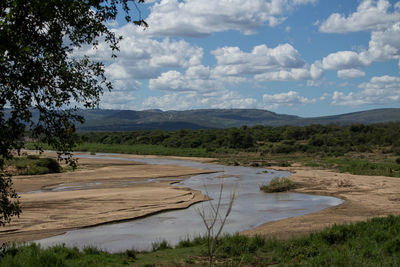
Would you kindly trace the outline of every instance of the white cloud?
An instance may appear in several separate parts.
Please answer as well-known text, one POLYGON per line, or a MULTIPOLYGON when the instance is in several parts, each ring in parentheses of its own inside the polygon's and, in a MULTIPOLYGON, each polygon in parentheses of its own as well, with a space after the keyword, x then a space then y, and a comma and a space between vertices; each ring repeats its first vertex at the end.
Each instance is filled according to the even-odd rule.
POLYGON ((106 43, 101 42, 96 50, 91 47, 83 48, 74 52, 74 56, 78 56, 88 55, 94 60, 101 61, 106 64, 106 74, 116 89, 127 89, 128 86, 133 85, 138 82, 136 80, 156 78, 161 74, 164 68, 189 68, 201 64, 203 57, 203 49, 198 47, 193 46, 184 40, 176 41, 172 41, 167 38, 160 40, 151 39, 136 27, 131 24, 126 24, 125 26, 113 30, 116 34, 125 37, 119 44, 119 50, 117 59, 111 59, 112 51, 106 43))
POLYGON ((285 20, 284 14, 291 10, 294 6, 315 3, 315 0, 249 0, 245 1, 239 0, 220 0, 216 1, 202 0, 186 0, 182 1, 174 0, 161 0, 160 2, 153 5, 150 14, 146 20, 151 26, 147 31, 149 34, 165 36, 176 36, 199 37, 222 31, 233 30, 238 30, 245 34, 250 34, 254 33, 255 29, 267 23, 273 27, 285 20))
POLYGON ((219 48, 211 52, 217 58, 217 65, 213 72, 219 77, 230 76, 242 76, 260 74, 278 70, 298 68, 302 68, 306 66, 305 61, 301 59, 300 55, 296 49, 289 44, 281 44, 274 48, 268 48, 264 43, 263 45, 255 46, 251 52, 244 52, 238 47, 227 47, 219 48))
MULTIPOLYGON (((320 25, 319 29, 321 32, 332 33, 344 33, 371 30, 371 31, 382 30, 399 20, 400 14, 397 9, 392 12, 390 10, 392 6, 388 0, 363 0, 358 7, 356 12, 353 13, 346 17, 342 14, 334 13, 325 21, 320 25)), ((399 6, 397 2, 396 7, 399 6)))
POLYGON ((342 70, 339 70, 337 74, 338 77, 342 79, 346 79, 355 78, 363 77, 365 76, 365 72, 362 71, 357 69, 346 69, 342 70))
POLYGON ((194 92, 182 93, 177 93, 175 92, 163 95, 158 97, 154 96, 149 97, 143 101, 142 108, 145 109, 153 109, 155 108, 165 110, 182 110, 202 108, 261 108, 261 106, 256 99, 244 97, 238 93, 233 91, 223 90, 223 91, 203 93, 194 92))
POLYGON ((110 92, 105 92, 100 103, 100 107, 103 109, 133 109, 134 105, 134 101, 136 100, 135 93, 134 91, 124 91, 114 90, 110 92))
POLYGON ((237 47, 226 47, 222 48, 212 51, 212 52, 216 57, 219 65, 225 65, 242 64, 255 63, 257 69, 260 66, 266 66, 270 68, 277 66, 282 67, 293 68, 300 67, 304 66, 305 62, 301 59, 298 51, 291 45, 286 43, 287 44, 281 44, 274 48, 268 48, 265 44, 254 47, 250 53, 243 52, 237 47))
POLYGON ((312 79, 310 72, 306 69, 291 69, 290 71, 284 70, 283 70, 276 72, 271 72, 260 74, 254 76, 255 80, 260 81, 287 81, 304 80, 308 80, 312 79))
POLYGON ((279 107, 280 106, 295 106, 299 105, 310 104, 316 102, 316 99, 309 99, 305 97, 299 95, 299 93, 294 91, 290 91, 286 93, 280 93, 271 95, 269 94, 264 94, 263 97, 263 101, 266 108, 271 109, 275 109, 279 107))
POLYGON ((317 79, 322 76, 322 68, 320 62, 316 62, 309 67, 301 58, 297 50, 288 44, 283 44, 273 48, 269 48, 265 45, 255 46, 251 52, 244 52, 238 47, 227 47, 219 48, 211 52, 216 57, 217 63, 216 67, 212 69, 201 65, 197 65, 187 68, 185 74, 179 71, 173 70, 163 73, 156 78, 150 79, 149 86, 150 89, 169 91, 180 91, 184 92, 195 91, 202 92, 224 90, 230 84, 237 84, 254 81, 260 82, 271 81, 304 80, 317 79))
POLYGON ((392 25, 386 29, 381 31, 372 32, 371 37, 369 44, 369 49, 368 51, 370 56, 373 60, 380 61, 384 61, 392 59, 399 59, 400 55, 400 22, 399 22, 392 25))
MULTIPOLYGON (((329 54, 329 55, 322 59, 322 65, 323 69, 332 70, 359 69, 370 65, 374 62, 379 61, 381 62, 396 59, 400 59, 400 22, 398 22, 381 31, 372 31, 368 49, 358 53, 353 51, 341 51, 329 54)), ((399 21, 400 19, 400 13, 399 15, 399 21)))
POLYGON ((200 65, 198 66, 194 66, 187 69, 185 74, 174 70, 163 73, 158 77, 153 79, 150 79, 149 84, 149 88, 154 90, 190 92, 190 91, 207 92, 212 91, 221 90, 225 88, 225 84, 222 80, 212 76, 210 68, 200 65))
POLYGON ((342 92, 335 91, 332 98, 332 104, 337 105, 348 105, 353 106, 366 105, 387 104, 400 103, 400 77, 396 77, 390 76, 384 75, 386 76, 374 77, 368 82, 360 84, 359 88, 363 90, 356 92, 351 92, 346 95, 342 92))
POLYGON ((331 94, 327 93, 323 93, 323 94, 319 99, 319 100, 324 101, 328 99, 328 97, 331 97, 331 94))
POLYGON ((363 67, 367 66, 372 63, 366 52, 361 52, 360 54, 352 51, 340 51, 338 52, 329 54, 327 57, 323 58, 322 63, 323 68, 326 69, 330 70, 343 69, 350 69, 363 67))

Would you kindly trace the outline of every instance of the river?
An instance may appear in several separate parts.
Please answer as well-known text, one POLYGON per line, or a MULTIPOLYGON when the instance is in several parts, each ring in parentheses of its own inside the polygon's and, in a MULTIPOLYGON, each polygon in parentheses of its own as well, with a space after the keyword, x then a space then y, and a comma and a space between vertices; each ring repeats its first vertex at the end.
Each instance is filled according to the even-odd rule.
MULTIPOLYGON (((256 227, 266 222, 284 219, 290 217, 316 212, 329 207, 341 204, 343 201, 337 198, 296 193, 279 193, 265 194, 259 190, 260 185, 267 183, 274 177, 287 177, 291 173, 284 171, 277 171, 260 168, 211 164, 188 160, 178 160, 151 158, 138 158, 132 159, 120 158, 106 154, 99 154, 95 156, 84 156, 89 157, 135 161, 150 164, 175 165, 192 167, 216 171, 216 173, 196 175, 182 181, 174 185, 199 190, 208 195, 216 201, 218 197, 222 181, 224 185, 222 197, 222 214, 229 204, 231 193, 235 192, 236 196, 231 213, 227 220, 223 232, 228 233, 238 232, 256 227)), ((76 246, 80 248, 94 246, 109 252, 120 252, 128 249, 145 250, 151 249, 153 242, 168 241, 171 245, 175 245, 181 240, 205 234, 206 230, 198 211, 203 210, 208 211, 210 206, 208 202, 204 202, 193 205, 187 209, 164 212, 144 218, 122 223, 110 224, 70 231, 60 235, 36 241, 44 247, 63 243, 67 246, 76 246)))

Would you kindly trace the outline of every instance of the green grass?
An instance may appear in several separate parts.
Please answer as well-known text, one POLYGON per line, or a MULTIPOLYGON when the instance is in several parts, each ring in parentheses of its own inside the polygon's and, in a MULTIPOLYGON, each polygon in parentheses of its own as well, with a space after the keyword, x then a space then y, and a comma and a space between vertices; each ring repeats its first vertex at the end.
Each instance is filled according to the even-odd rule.
POLYGON ((266 193, 281 192, 289 191, 290 190, 296 188, 296 184, 291 180, 288 178, 282 178, 276 177, 272 179, 269 184, 261 185, 259 189, 266 193))
POLYGON ((19 246, 12 246, 0 253, 0 267, 37 266, 49 267, 58 266, 75 266, 79 267, 90 266, 125 266, 133 262, 134 259, 128 253, 116 254, 110 254, 91 247, 86 248, 80 251, 76 248, 67 248, 64 246, 56 246, 45 249, 40 248, 40 246, 35 244, 19 246))
POLYGON ((7 161, 6 164, 9 167, 15 167, 17 174, 22 175, 35 175, 51 173, 58 173, 62 171, 62 169, 58 161, 52 158, 40 158, 37 156, 29 155, 25 157, 15 157, 12 159, 7 161))
MULTIPOLYGON (((280 266, 398 266, 400 262, 400 216, 390 216, 386 218, 375 218, 369 221, 346 225, 337 225, 327 228, 321 232, 304 237, 281 241, 258 236, 254 237, 249 237, 236 234, 223 236, 219 242, 215 262, 222 266, 265 266, 270 264, 280 266)), ((185 247, 180 247, 176 249, 167 249, 150 253, 139 253, 135 262, 139 267, 154 264, 186 264, 201 265, 207 263, 205 239, 200 243, 197 239, 193 244, 187 243, 185 247)))
MULTIPOLYGON (((345 225, 336 225, 327 228, 320 232, 303 237, 286 240, 278 240, 259 236, 249 237, 237 234, 231 235, 225 235, 219 240, 215 261, 216 265, 225 266, 264 266, 268 265, 287 266, 400 266, 400 216, 389 216, 384 218, 374 218, 368 221, 345 225)), ((41 249, 38 245, 12 246, 0 253, 0 266, 150 266, 154 265, 173 266, 185 265, 200 266, 207 264, 206 243, 206 238, 196 238, 192 240, 185 239, 175 249, 164 246, 168 242, 159 242, 164 244, 155 251, 147 253, 141 253, 130 250, 124 253, 109 254, 93 248, 87 248, 81 251, 75 248, 66 248, 62 246, 58 246, 47 249, 41 249)))
POLYGON ((345 156, 343 157, 329 157, 323 158, 319 160, 305 161, 305 165, 310 166, 316 167, 320 166, 321 167, 335 169, 341 172, 347 172, 352 174, 361 175, 374 175, 379 176, 400 177, 400 164, 391 159, 380 159, 380 160, 364 158, 357 158, 349 156, 345 156))
MULTIPOLYGON (((165 147, 161 145, 157 145, 137 144, 133 145, 115 144, 84 143, 82 143, 77 145, 74 149, 74 151, 78 151, 96 153, 96 152, 111 153, 131 154, 144 155, 155 155, 178 156, 215 157, 215 153, 207 151, 205 148, 175 148, 165 147)), ((27 149, 36 149, 33 143, 25 145, 27 149)), ((41 148, 51 150, 52 148, 43 144, 41 148)))

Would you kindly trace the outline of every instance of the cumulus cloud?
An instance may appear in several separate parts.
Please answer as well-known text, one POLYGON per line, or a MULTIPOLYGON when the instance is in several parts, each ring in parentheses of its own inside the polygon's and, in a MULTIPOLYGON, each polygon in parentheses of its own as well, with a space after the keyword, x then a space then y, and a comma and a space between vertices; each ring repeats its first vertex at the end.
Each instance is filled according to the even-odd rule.
POLYGON ((233 84, 237 85, 241 83, 254 81, 258 82, 277 81, 306 80, 318 79, 323 75, 322 64, 318 61, 308 66, 295 48, 288 44, 281 44, 274 48, 270 48, 265 45, 254 46, 251 52, 244 52, 238 47, 227 47, 219 48, 211 52, 216 58, 217 62, 216 66, 212 68, 201 65, 197 65, 187 68, 185 73, 176 70, 172 70, 161 74, 156 78, 150 79, 149 88, 157 90, 181 92, 198 91, 213 91, 226 89, 227 86, 233 84))
POLYGON ((292 46, 286 43, 273 48, 269 48, 265 44, 254 47, 251 52, 244 52, 238 47, 225 47, 217 49, 211 52, 217 58, 217 65, 213 71, 214 74, 222 79, 229 77, 244 77, 254 75, 254 79, 259 82, 266 81, 304 80, 313 79, 319 79, 322 75, 322 70, 320 65, 317 61, 309 67, 301 57, 298 51, 292 46))
POLYGON ((177 93, 175 92, 166 94, 162 96, 151 96, 144 100, 142 106, 143 109, 153 109, 155 108, 165 110, 183 110, 201 108, 261 108, 261 106, 256 99, 244 97, 235 91, 224 90, 222 91, 203 93, 193 92, 177 93))
POLYGON ((374 77, 368 82, 360 84, 359 87, 362 90, 355 92, 351 92, 347 94, 341 92, 335 91, 332 98, 332 104, 337 105, 345 105, 358 106, 362 105, 383 104, 387 104, 400 103, 400 77, 396 77, 390 76, 384 75, 386 76, 374 77))
POLYGON ((324 22, 320 26, 320 31, 330 33, 341 33, 361 31, 366 30, 371 31, 371 37, 368 49, 360 52, 348 51, 341 51, 330 54, 322 59, 322 65, 324 69, 331 70, 339 70, 338 77, 343 78, 361 77, 365 75, 360 71, 356 71, 353 69, 360 69, 378 61, 382 62, 394 59, 400 59, 400 2, 396 2, 392 11, 392 5, 386 0, 363 0, 358 7, 356 12, 351 14, 347 17, 339 14, 333 14, 324 22))
POLYGON ((311 75, 309 71, 306 69, 292 69, 288 71, 287 70, 283 70, 276 72, 270 72, 262 74, 255 75, 255 80, 260 81, 288 81, 303 80, 307 80, 311 79, 311 75))
POLYGON ((141 32, 136 27, 131 24, 126 24, 124 27, 112 30, 118 35, 124 37, 119 46, 120 50, 116 59, 111 58, 112 51, 104 41, 98 45, 97 50, 90 47, 82 48, 74 52, 74 56, 78 56, 88 55, 94 60, 101 61, 106 64, 106 76, 113 82, 115 89, 127 89, 131 85, 130 89, 136 89, 137 80, 156 78, 161 74, 164 68, 189 68, 201 64, 203 57, 203 49, 192 45, 183 40, 175 41, 171 41, 168 37, 161 40, 152 39, 141 32))
POLYGON ((229 73, 233 74, 245 72, 249 74, 254 74, 275 68, 298 68, 302 67, 306 64, 301 58, 299 53, 292 45, 285 43, 287 44, 281 44, 274 48, 268 48, 265 44, 254 47, 252 51, 248 53, 241 51, 239 47, 225 47, 217 49, 211 52, 216 57, 218 66, 221 67, 223 66, 229 69, 229 73))
POLYGON ((368 51, 370 56, 373 60, 380 61, 384 61, 392 59, 399 59, 400 55, 400 22, 397 22, 386 29, 382 31, 378 31, 372 32, 371 37, 369 44, 369 49, 368 51))
POLYGON ((359 69, 370 65, 374 62, 381 62, 396 59, 400 59, 400 21, 390 26, 386 29, 381 31, 372 31, 368 49, 360 52, 348 51, 341 51, 329 54, 329 55, 322 59, 322 65, 323 69, 332 70, 359 69))
POLYGON ((202 0, 181 1, 175 0, 161 0, 160 2, 153 5, 150 14, 146 20, 151 26, 147 32, 152 35, 165 36, 175 36, 198 37, 209 35, 213 33, 231 30, 238 30, 245 34, 253 34, 256 28, 267 23, 269 26, 273 27, 281 23, 285 20, 284 14, 291 10, 295 6, 308 4, 317 2, 314 0, 250 0, 245 1, 237 0, 220 0, 216 1, 202 0))
POLYGON ((388 0, 363 0, 358 7, 356 12, 352 13, 347 18, 345 15, 336 13, 332 14, 329 18, 320 25, 319 30, 326 33, 345 33, 369 30, 370 31, 382 30, 399 20, 400 14, 397 3, 394 11, 390 10, 392 6, 388 0))
POLYGON ((271 109, 275 109, 279 107, 280 106, 295 106, 299 105, 310 104, 316 102, 316 99, 310 99, 299 95, 299 93, 295 91, 290 91, 286 93, 271 94, 273 95, 268 94, 264 94, 263 97, 263 102, 266 108, 271 109))
POLYGON ((188 68, 185 74, 179 72, 174 70, 163 73, 158 77, 153 79, 150 79, 149 84, 149 88, 154 90, 171 91, 179 91, 183 92, 196 91, 200 91, 204 92, 223 89, 225 84, 221 81, 212 77, 211 76, 209 67, 199 66, 188 68))
POLYGON ((340 70, 337 72, 337 76, 342 79, 358 78, 363 77, 365 76, 365 72, 362 71, 357 69, 343 69, 345 70, 340 70))
POLYGON ((353 51, 340 51, 338 52, 329 54, 327 57, 323 58, 322 63, 323 68, 326 69, 330 70, 343 69, 350 69, 363 67, 367 66, 372 63, 366 52, 357 53, 353 51))
POLYGON ((114 91, 104 93, 104 94, 100 103, 100 108, 105 109, 132 109, 135 105, 135 99, 136 101, 135 92, 133 91, 126 91, 112 90, 114 91))

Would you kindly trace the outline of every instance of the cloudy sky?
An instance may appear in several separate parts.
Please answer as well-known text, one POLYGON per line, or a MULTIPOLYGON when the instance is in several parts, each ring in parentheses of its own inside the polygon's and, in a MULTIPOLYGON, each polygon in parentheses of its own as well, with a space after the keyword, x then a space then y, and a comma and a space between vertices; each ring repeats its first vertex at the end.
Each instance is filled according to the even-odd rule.
MULTIPOLYGON (((145 30, 124 22, 123 18, 108 23, 109 27, 124 38, 120 44, 120 51, 116 59, 110 59, 111 52, 103 43, 95 50, 88 48, 81 52, 105 63, 107 76, 113 83, 115 89, 103 96, 101 108, 141 110, 147 109, 180 110, 210 108, 250 108, 267 109, 278 113, 293 114, 307 117, 336 114, 379 108, 400 107, 400 1, 378 0, 182 0, 159 0, 141 6, 142 15, 150 27, 145 30)), ((133 18, 138 14, 132 11, 133 18)))

